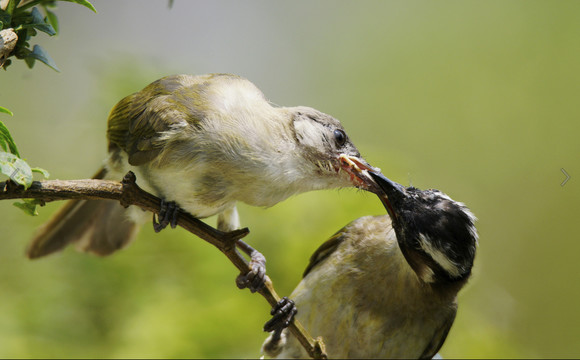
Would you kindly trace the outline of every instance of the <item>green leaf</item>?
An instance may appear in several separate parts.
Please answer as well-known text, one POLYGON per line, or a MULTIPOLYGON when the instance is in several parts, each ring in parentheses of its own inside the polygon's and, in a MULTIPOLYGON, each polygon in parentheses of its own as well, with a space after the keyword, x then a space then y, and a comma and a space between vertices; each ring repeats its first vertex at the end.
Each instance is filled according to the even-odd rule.
POLYGON ((8 3, 7 7, 6 7, 5 11, 7 14, 12 15, 15 8, 18 6, 19 0, 9 0, 8 3))
POLYGON ((97 12, 93 5, 88 1, 86 0, 61 0, 59 1, 64 1, 76 3, 80 5, 82 5, 88 8, 94 12, 96 13, 97 12))
POLYGON ((0 106, 0 113, 5 113, 11 116, 13 116, 13 113, 9 110, 5 108, 0 106))
POLYGON ((9 131, 5 125, 1 122, 0 123, 0 147, 6 152, 8 152, 17 156, 18 157, 20 157, 17 147, 9 131))
POLYGON ((26 57, 24 59, 28 67, 31 69, 33 68, 35 63, 36 59, 32 57, 26 57))
POLYGON ((59 24, 58 19, 55 13, 49 10, 45 7, 45 11, 47 15, 47 19, 48 23, 52 26, 57 34, 58 34, 59 30, 59 24))
POLYGON ((2 25, 0 26, 0 30, 5 28, 9 28, 11 23, 12 17, 8 12, 0 10, 0 22, 2 25))
POLYGON ((36 199, 23 199, 23 201, 21 202, 16 202, 12 204, 25 212, 27 214, 33 216, 37 216, 38 214, 37 207, 38 205, 42 206, 43 204, 42 200, 36 199))
POLYGON ((49 178, 50 176, 49 172, 46 170, 41 168, 35 167, 36 168, 31 168, 31 171, 34 173, 38 173, 42 174, 45 179, 49 178))
POLYGON ((55 35, 56 33, 55 29, 48 23, 47 23, 42 15, 39 10, 35 7, 33 8, 32 9, 31 14, 32 22, 29 24, 40 31, 44 32, 51 36, 55 35))
POLYGON ((10 179, 18 184, 23 186, 27 189, 31 185, 33 180, 32 175, 32 171, 30 167, 26 162, 15 155, 7 152, 0 152, 0 172, 4 174, 10 178, 10 179))
POLYGON ((33 51, 28 55, 25 59, 30 68, 35 64, 33 60, 30 64, 28 59, 34 60, 38 60, 44 63, 48 66, 55 70, 55 71, 60 72, 55 62, 45 50, 39 45, 34 45, 33 51))

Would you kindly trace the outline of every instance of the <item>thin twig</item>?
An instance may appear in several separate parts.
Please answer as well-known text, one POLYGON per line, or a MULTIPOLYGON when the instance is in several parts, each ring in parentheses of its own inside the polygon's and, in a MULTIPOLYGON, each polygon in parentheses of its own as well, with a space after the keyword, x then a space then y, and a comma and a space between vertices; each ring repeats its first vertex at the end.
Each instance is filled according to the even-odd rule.
MULTIPOLYGON (((161 199, 141 189, 136 183, 136 178, 133 172, 128 172, 121 183, 115 181, 94 179, 86 180, 54 180, 34 181, 30 187, 26 190, 10 181, 0 183, 0 200, 33 198, 46 202, 61 200, 78 199, 90 200, 103 199, 118 200, 124 208, 133 205, 154 213, 159 214, 161 199)), ((181 210, 177 220, 177 224, 193 234, 215 246, 236 266, 241 273, 246 274, 251 270, 247 261, 236 249, 236 242, 248 234, 250 230, 246 228, 224 233, 214 228, 187 213, 181 210)), ((288 328, 313 359, 327 358, 322 338, 313 339, 297 320, 293 320, 288 328)), ((273 307, 281 299, 274 289, 272 282, 266 275, 265 285, 259 292, 268 302, 273 307)))

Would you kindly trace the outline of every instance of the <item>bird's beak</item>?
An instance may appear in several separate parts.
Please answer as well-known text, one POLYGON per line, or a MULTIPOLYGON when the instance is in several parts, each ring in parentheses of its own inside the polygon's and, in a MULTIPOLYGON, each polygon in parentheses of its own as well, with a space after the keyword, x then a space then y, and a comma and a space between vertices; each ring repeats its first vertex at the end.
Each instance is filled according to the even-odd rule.
POLYGON ((402 198, 406 195, 404 186, 401 185, 389 179, 382 174, 379 168, 374 168, 363 160, 357 157, 341 154, 339 157, 341 168, 350 174, 352 182, 357 186, 363 189, 374 193, 378 196, 393 220, 397 220, 397 215, 391 203, 393 200, 396 201, 402 198))
POLYGON ((379 172, 369 171, 368 173, 378 187, 380 193, 377 193, 377 195, 385 195, 391 197, 395 196, 396 197, 400 197, 404 195, 405 190, 403 186, 389 179, 379 172))
POLYGON ((350 178, 354 185, 362 189, 374 192, 373 189, 376 185, 374 181, 369 177, 368 172, 379 172, 380 174, 380 169, 373 167, 361 158, 344 154, 339 155, 340 170, 341 169, 345 171, 350 175, 350 178))
POLYGON ((375 184, 373 188, 374 191, 380 199, 389 214, 394 221, 397 217, 397 213, 393 210, 392 201, 400 199, 405 196, 405 188, 401 185, 387 178, 379 172, 375 172, 369 171, 368 174, 375 184))

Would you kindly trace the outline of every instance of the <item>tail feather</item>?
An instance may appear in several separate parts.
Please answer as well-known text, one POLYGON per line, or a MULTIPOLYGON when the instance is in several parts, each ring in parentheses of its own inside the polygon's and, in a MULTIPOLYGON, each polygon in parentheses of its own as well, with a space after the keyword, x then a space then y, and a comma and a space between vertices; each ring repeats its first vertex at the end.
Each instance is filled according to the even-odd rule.
POLYGON ((128 210, 124 208, 116 201, 104 200, 97 200, 99 208, 95 211, 96 217, 96 221, 87 230, 85 234, 78 242, 77 249, 82 251, 89 252, 102 256, 108 255, 126 246, 134 238, 138 231, 140 226, 132 220, 127 214, 128 210))
MULTIPOLYGON (((80 250, 103 256, 108 255, 128 244, 135 236, 139 226, 134 222, 130 220, 126 213, 127 211, 118 202, 110 200, 70 200, 46 223, 38 229, 27 250, 27 256, 31 259, 42 257, 61 250, 71 243, 77 243, 80 250)), ((106 170, 102 169, 92 178, 101 179, 106 175, 106 170)))
POLYGON ((27 256, 32 259, 44 256, 60 250, 70 243, 74 239, 81 236, 85 225, 84 221, 78 222, 71 218, 85 202, 80 200, 71 200, 66 203, 58 212, 54 214, 50 220, 38 229, 27 250, 27 256))

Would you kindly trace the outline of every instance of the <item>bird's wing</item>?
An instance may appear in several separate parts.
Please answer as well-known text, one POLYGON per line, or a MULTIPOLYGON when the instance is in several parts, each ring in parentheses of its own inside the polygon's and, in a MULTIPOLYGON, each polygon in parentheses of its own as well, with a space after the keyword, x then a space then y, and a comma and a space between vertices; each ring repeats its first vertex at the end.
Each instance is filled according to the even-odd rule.
POLYGON ((422 359, 432 359, 437 353, 441 348, 446 339, 447 336, 456 316, 457 310, 457 306, 455 303, 450 310, 441 326, 437 329, 432 338, 425 349, 420 357, 422 359))
POLYGON ((303 278, 315 267, 334 252, 345 239, 345 228, 342 228, 321 245, 313 254, 310 259, 309 263, 303 274, 303 278))
POLYGON ((128 96, 121 100, 112 110, 108 122, 108 135, 110 152, 118 147, 128 153, 130 165, 141 165, 150 161, 159 155, 163 147, 163 142, 159 141, 162 136, 167 137, 171 132, 189 124, 197 124, 201 115, 201 107, 195 103, 195 91, 199 89, 202 79, 186 75, 176 75, 163 78, 154 82, 138 92, 128 96))

